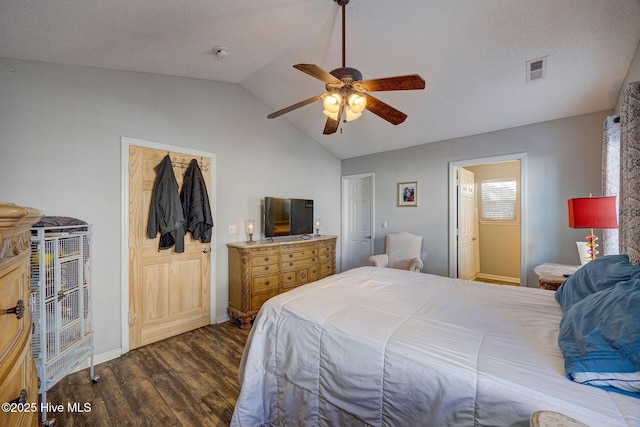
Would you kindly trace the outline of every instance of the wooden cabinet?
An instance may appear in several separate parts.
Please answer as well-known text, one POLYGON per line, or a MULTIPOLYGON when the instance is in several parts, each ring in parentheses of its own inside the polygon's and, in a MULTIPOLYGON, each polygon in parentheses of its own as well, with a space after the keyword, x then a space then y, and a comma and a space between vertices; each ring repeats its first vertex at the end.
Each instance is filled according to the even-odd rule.
POLYGON ((335 273, 335 264, 336 236, 321 236, 308 239, 297 239, 275 242, 235 243, 227 244, 229 253, 229 304, 228 311, 230 318, 238 322, 241 328, 249 328, 259 309, 267 299, 306 283, 312 282, 335 273))
POLYGON ((42 213, 36 209, 20 207, 12 204, 0 203, 0 385, 0 401, 3 405, 3 409, 0 413, 0 426, 34 426, 38 424, 38 381, 33 361, 31 348, 32 318, 30 308, 30 283, 29 276, 30 246, 30 226, 40 218, 42 213))

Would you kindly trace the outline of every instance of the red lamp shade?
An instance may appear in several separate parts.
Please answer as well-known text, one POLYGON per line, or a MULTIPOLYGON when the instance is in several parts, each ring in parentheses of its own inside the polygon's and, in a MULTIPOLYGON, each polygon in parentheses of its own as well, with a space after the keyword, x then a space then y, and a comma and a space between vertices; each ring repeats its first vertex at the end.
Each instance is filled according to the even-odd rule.
POLYGON ((573 198, 568 200, 569 227, 574 228, 591 228, 606 229, 618 227, 616 203, 616 196, 607 196, 605 197, 573 198))

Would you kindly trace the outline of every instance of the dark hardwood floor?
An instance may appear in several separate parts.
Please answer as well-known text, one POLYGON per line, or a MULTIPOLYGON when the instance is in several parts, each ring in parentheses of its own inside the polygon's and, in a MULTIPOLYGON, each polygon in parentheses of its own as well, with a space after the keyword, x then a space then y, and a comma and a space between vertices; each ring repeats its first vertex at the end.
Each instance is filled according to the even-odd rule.
POLYGON ((48 412, 48 419, 55 418, 55 427, 91 426, 228 426, 239 391, 237 376, 239 363, 248 332, 228 322, 202 328, 134 350, 118 358, 95 366, 95 374, 100 376, 99 382, 92 384, 88 369, 69 375, 49 390, 46 400, 52 405, 63 405, 64 409, 61 413, 48 412), (78 412, 68 411, 68 405, 75 403, 81 407, 86 403, 90 404, 90 412, 78 412))

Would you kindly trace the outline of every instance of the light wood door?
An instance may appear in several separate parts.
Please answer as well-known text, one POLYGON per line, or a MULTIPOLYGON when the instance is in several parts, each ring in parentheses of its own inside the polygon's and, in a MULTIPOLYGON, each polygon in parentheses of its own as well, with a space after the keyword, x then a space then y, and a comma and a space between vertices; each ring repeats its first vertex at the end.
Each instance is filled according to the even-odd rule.
MULTIPOLYGON (((151 201, 156 174, 155 168, 168 153, 174 161, 174 172, 180 189, 189 163, 194 156, 135 146, 130 146, 129 155, 129 319, 129 348, 133 349, 210 324, 210 260, 211 244, 193 240, 189 232, 185 237, 185 253, 175 253, 174 248, 158 251, 159 233, 153 240, 148 237, 147 231, 151 201)), ((207 167, 200 167, 208 187, 210 172, 207 167)), ((212 160, 205 158, 196 158, 205 165, 210 165, 212 160)))

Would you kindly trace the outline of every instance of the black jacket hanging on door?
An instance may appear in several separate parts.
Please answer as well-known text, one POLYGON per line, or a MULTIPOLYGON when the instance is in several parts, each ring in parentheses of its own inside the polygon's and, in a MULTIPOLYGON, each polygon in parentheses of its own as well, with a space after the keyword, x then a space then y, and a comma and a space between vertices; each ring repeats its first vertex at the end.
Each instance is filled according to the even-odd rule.
POLYGON ((179 194, 177 181, 174 174, 171 160, 168 154, 163 159, 156 167, 156 173, 157 173, 152 196, 148 230, 148 237, 153 239, 157 236, 158 230, 161 233, 159 245, 159 249, 167 249, 175 246, 175 252, 180 253, 184 253, 184 228, 185 220, 179 194))
POLYGON ((184 217, 186 221, 185 226, 186 231, 191 232, 194 239, 200 239, 203 243, 207 243, 211 242, 213 223, 212 217, 206 185, 197 161, 192 159, 185 174, 180 196, 184 217))

